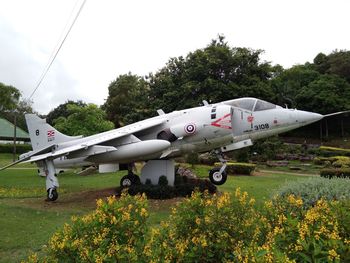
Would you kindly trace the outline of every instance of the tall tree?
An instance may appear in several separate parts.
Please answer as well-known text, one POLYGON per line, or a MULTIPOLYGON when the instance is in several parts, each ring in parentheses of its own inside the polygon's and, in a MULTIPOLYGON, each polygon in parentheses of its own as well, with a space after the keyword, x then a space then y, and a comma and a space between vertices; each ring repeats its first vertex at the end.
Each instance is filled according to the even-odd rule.
POLYGON ((206 48, 197 50, 188 54, 186 58, 180 57, 170 59, 164 68, 163 68, 155 74, 150 74, 149 78, 150 88, 150 101, 153 108, 159 107, 168 112, 174 110, 182 108, 197 106, 202 100, 206 100, 215 102, 243 96, 252 96, 264 99, 268 99, 273 96, 268 81, 273 75, 273 70, 269 63, 260 61, 260 56, 263 50, 255 50, 244 48, 231 48, 225 41, 224 37, 220 36, 214 40, 206 48))
POLYGON ((114 123, 116 127, 118 127, 138 121, 150 116, 151 112, 148 103, 148 94, 149 90, 147 82, 142 78, 138 76, 130 74, 121 75, 114 81, 108 86, 109 93, 108 97, 103 107, 107 114, 108 119, 114 123))

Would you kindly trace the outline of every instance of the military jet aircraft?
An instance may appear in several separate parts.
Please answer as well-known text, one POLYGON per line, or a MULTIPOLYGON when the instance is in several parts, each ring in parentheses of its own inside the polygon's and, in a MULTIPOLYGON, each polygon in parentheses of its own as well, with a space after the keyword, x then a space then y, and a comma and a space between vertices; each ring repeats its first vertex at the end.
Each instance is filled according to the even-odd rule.
MULTIPOLYGON (((177 111, 165 114, 162 110, 158 110, 158 116, 141 121, 113 130, 86 137, 73 137, 62 134, 37 116, 32 114, 26 115, 26 120, 31 139, 33 150, 20 156, 19 160, 0 169, 1 170, 21 162, 38 162, 44 168, 46 175, 46 187, 48 200, 53 201, 58 198, 57 189, 59 185, 55 170, 55 165, 60 158, 71 163, 104 164, 130 164, 137 161, 143 161, 147 162, 141 174, 141 182, 144 182, 147 177, 167 175, 173 183, 174 171, 174 165, 173 158, 192 152, 203 153, 201 152, 215 151, 222 164, 222 168, 214 168, 209 173, 209 178, 213 184, 220 185, 226 182, 227 176, 225 171, 226 162, 222 156, 222 153, 253 145, 253 141, 288 131, 317 121, 326 116, 316 113, 286 108, 255 98, 240 98, 213 104, 203 101, 203 106, 177 111)), ((121 179, 121 186, 128 186, 140 180, 138 176, 132 173, 129 165, 129 173, 121 179)))

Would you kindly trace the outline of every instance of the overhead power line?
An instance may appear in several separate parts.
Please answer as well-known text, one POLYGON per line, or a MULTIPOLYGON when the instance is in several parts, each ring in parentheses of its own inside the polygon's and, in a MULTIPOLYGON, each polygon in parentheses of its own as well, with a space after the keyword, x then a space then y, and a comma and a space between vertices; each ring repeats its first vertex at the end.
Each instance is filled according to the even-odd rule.
MULTIPOLYGON (((28 99, 30 101, 41 84, 46 75, 54 61, 62 47, 69 34, 80 14, 87 0, 83 0, 83 1, 71 24, 65 34, 63 40, 61 36, 60 39, 56 47, 53 51, 45 68, 37 84, 28 99)), ((65 27, 61 35, 62 36, 66 28, 72 14, 71 14, 65 27)), ((76 2, 76 4, 73 9, 72 13, 73 13, 78 2, 76 2)))

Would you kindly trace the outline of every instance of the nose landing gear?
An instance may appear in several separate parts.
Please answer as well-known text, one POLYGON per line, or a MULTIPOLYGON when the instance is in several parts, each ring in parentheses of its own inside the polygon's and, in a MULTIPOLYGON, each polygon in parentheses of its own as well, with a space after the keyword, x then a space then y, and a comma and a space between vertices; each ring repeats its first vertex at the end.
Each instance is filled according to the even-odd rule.
POLYGON ((209 178, 212 183, 216 185, 221 185, 225 183, 227 179, 227 174, 225 170, 227 166, 226 162, 227 162, 223 157, 222 152, 217 150, 215 152, 222 165, 221 168, 216 167, 210 170, 209 174, 209 178))

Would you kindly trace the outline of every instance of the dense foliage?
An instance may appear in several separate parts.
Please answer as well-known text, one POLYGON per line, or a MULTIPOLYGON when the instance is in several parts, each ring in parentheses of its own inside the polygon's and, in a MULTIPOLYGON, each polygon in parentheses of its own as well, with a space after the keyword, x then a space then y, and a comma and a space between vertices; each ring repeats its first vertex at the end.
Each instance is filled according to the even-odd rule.
POLYGON ((303 199, 292 194, 269 201, 259 210, 254 206, 255 200, 249 197, 247 193, 237 189, 233 196, 227 193, 214 195, 195 193, 173 208, 171 216, 158 227, 150 227, 147 222, 147 200, 142 196, 131 197, 123 194, 120 199, 109 197, 106 201, 98 200, 96 211, 81 217, 73 217, 71 224, 66 224, 63 229, 55 233, 50 240, 44 258, 40 258, 37 254, 33 254, 28 258, 28 262, 213 262, 343 262, 350 257, 350 214, 346 212, 350 207, 350 201, 328 201, 321 198, 312 206, 304 206, 303 199))
POLYGON ((110 130, 114 128, 114 124, 106 119, 106 113, 94 104, 89 104, 84 106, 80 106, 75 104, 67 104, 67 110, 69 113, 67 118, 62 116, 54 120, 54 125, 59 131, 68 135, 82 135, 87 136, 106 131, 110 130))

